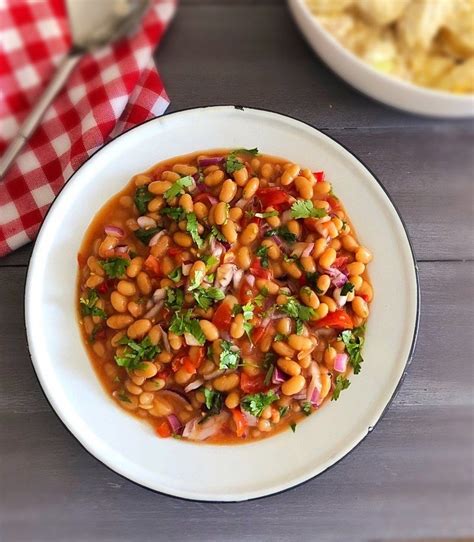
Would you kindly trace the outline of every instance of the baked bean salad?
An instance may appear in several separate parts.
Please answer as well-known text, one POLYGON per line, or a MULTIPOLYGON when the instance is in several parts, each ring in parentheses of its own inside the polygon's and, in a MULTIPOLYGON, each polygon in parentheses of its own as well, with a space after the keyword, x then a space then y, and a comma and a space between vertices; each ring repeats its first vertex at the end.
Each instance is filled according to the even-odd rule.
POLYGON ((264 438, 286 428, 295 431, 299 421, 315 412, 326 400, 338 400, 342 391, 350 387, 349 374, 361 371, 365 326, 373 293, 365 268, 373 257, 368 249, 360 245, 342 205, 322 171, 315 172, 286 160, 260 154, 256 148, 200 152, 167 160, 132 178, 127 187, 104 206, 89 227, 79 254, 78 301, 81 327, 86 347, 104 387, 121 407, 150 422, 158 436, 230 444, 264 438))

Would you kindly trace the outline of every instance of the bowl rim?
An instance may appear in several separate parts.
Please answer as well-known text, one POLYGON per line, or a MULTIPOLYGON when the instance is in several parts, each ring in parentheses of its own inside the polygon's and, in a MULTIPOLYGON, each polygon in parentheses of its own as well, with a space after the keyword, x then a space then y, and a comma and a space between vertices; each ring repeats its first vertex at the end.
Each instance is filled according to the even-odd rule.
POLYGON ((404 80, 395 76, 386 74, 377 70, 369 64, 365 62, 350 50, 345 47, 327 30, 322 25, 314 14, 310 10, 305 0, 287 0, 290 9, 297 5, 300 10, 305 14, 313 27, 318 30, 331 45, 342 55, 347 59, 353 62, 360 70, 385 82, 391 83, 393 86, 418 95, 418 98, 427 97, 439 99, 449 102, 474 106, 474 94, 456 94, 448 91, 421 86, 409 81, 404 80))
POLYGON ((35 259, 39 257, 36 247, 45 230, 44 225, 49 221, 50 211, 63 196, 65 188, 87 162, 105 147, 127 133, 153 121, 159 121, 160 117, 151 118, 126 130, 97 149, 85 160, 60 189, 46 213, 40 228, 27 268, 25 287, 24 313, 27 343, 30 362, 34 370, 34 374, 43 395, 54 413, 60 422, 88 454, 115 474, 138 486, 153 492, 177 499, 194 502, 217 503, 246 502, 284 493, 309 482, 336 465, 343 459, 349 455, 363 442, 385 415, 389 407, 398 393, 407 373, 407 369, 413 359, 418 339, 421 307, 421 295, 418 266, 413 247, 406 225, 396 205, 380 180, 366 164, 348 148, 333 137, 328 135, 308 122, 291 115, 264 108, 226 104, 224 105, 204 105, 185 108, 163 115, 167 117, 187 112, 209 109, 226 110, 254 111, 273 114, 301 123, 327 137, 346 151, 368 171, 387 197, 388 201, 392 206, 399 220, 406 238, 412 259, 416 291, 416 305, 414 326, 407 358, 404 363, 403 370, 394 390, 379 415, 367 429, 366 433, 347 451, 338 459, 315 474, 300 482, 291 484, 284 488, 276 491, 268 491, 261 495, 232 499, 202 499, 182 496, 177 493, 171 493, 150 487, 137 481, 116 469, 94 454, 61 416, 60 411, 54 407, 54 400, 49 397, 36 368, 36 364, 33 358, 38 358, 32 338, 30 330, 32 319, 30 315, 29 292, 33 280, 31 270, 35 259))

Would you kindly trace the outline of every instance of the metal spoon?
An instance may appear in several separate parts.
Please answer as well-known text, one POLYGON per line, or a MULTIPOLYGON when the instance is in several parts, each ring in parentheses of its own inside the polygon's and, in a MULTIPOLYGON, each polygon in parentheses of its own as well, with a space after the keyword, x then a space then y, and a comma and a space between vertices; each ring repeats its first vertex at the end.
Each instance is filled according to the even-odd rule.
POLYGON ((67 6, 72 34, 73 44, 69 52, 61 62, 54 75, 33 109, 21 125, 18 133, 6 150, 0 161, 0 179, 4 176, 26 142, 31 136, 37 127, 47 109, 64 85, 72 71, 85 54, 119 39, 136 27, 149 6, 149 0, 103 0, 99 1, 81 0, 67 0, 67 6))

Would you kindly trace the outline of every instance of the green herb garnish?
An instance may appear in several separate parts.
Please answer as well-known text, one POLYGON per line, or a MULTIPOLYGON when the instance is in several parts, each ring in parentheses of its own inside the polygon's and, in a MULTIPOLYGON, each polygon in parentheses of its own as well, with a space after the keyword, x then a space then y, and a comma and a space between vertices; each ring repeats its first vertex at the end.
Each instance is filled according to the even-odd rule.
POLYGON ((310 402, 308 401, 305 402, 301 404, 301 408, 304 414, 307 416, 311 415, 312 411, 312 406, 310 402))
POLYGON ((291 214, 292 218, 296 219, 307 218, 322 218, 327 215, 326 210, 321 208, 315 208, 311 200, 297 200, 292 204, 291 209, 291 214))
POLYGON ((186 213, 182 207, 163 207, 165 208, 161 209, 160 214, 164 215, 169 217, 175 221, 183 220, 185 218, 186 214, 186 213))
MULTIPOLYGON (((81 313, 85 316, 97 316, 103 319, 107 319, 107 315, 104 310, 96 306, 97 301, 100 299, 98 294, 95 289, 88 289, 87 293, 87 297, 81 297, 80 300, 81 313)), ((94 339, 95 341, 95 334, 94 339)))
POLYGON ((260 307, 264 304, 265 299, 268 295, 268 289, 265 287, 260 290, 259 294, 257 294, 253 300, 255 305, 259 307, 260 307))
POLYGON ((168 278, 169 278, 174 282, 176 283, 180 281, 182 277, 182 271, 181 267, 176 267, 172 272, 168 274, 168 278))
POLYGON ((223 242, 227 242, 227 240, 225 237, 218 229, 215 225, 213 225, 211 226, 211 230, 209 236, 210 237, 214 237, 219 241, 223 242))
POLYGON ((120 356, 115 356, 115 360, 117 364, 130 370, 136 369, 140 367, 142 361, 149 360, 153 360, 157 354, 161 351, 157 345, 153 345, 148 337, 146 337, 139 343, 132 339, 124 335, 118 342, 119 344, 128 346, 125 353, 120 356))
POLYGON ((273 390, 269 390, 268 392, 264 393, 263 392, 244 396, 241 401, 241 407, 248 412, 254 416, 260 417, 264 409, 278 399, 278 397, 273 390))
POLYGON ((365 326, 360 326, 351 331, 352 330, 345 330, 340 334, 340 338, 344 343, 349 356, 349 363, 353 368, 354 374, 358 374, 360 372, 363 359, 361 352, 364 342, 365 326))
POLYGON ((194 242, 198 248, 202 248, 204 241, 200 236, 198 230, 198 223, 197 218, 194 212, 186 214, 187 225, 186 226, 186 231, 189 232, 194 242))
POLYGON ((347 296, 349 293, 354 291, 355 286, 351 282, 347 281, 343 286, 340 293, 341 296, 347 296))
POLYGON ((141 186, 136 189, 134 198, 134 202, 141 216, 147 212, 147 205, 155 196, 149 192, 147 186, 141 186))
POLYGON ((211 287, 207 288, 199 287, 193 290, 194 299, 198 305, 200 307, 205 310, 209 309, 210 306, 214 304, 214 301, 219 301, 224 299, 225 295, 222 291, 217 288, 211 287))
POLYGON ((113 257, 98 261, 104 270, 108 277, 113 278, 120 278, 124 276, 126 268, 129 266, 131 260, 118 257, 113 257))
POLYGON ((232 343, 230 341, 222 340, 221 345, 222 350, 219 356, 220 361, 219 366, 220 369, 236 369, 241 359, 240 350, 232 343))
POLYGON ((342 375, 338 375, 336 378, 335 383, 335 387, 333 391, 333 395, 331 400, 335 401, 338 400, 341 391, 347 389, 350 385, 350 381, 342 375))
POLYGON ((293 433, 295 433, 297 425, 297 424, 293 422, 289 424, 290 427, 293 433))
POLYGON ((197 319, 193 318, 192 311, 187 311, 183 312, 181 311, 173 314, 169 329, 169 331, 178 335, 183 335, 186 333, 190 333, 196 340, 201 345, 205 343, 206 339, 197 319))
POLYGON ((166 293, 165 306, 172 310, 180 310, 184 303, 184 293, 182 289, 178 288, 174 288, 168 287, 166 289, 166 293))
POLYGON ((189 187, 194 183, 194 179, 190 176, 186 176, 181 178, 174 182, 170 188, 164 193, 164 199, 168 200, 172 199, 185 192, 185 188, 189 187))
POLYGON ((297 241, 297 236, 289 231, 287 226, 281 226, 281 227, 269 230, 265 233, 265 237, 269 237, 278 236, 285 241, 289 243, 293 243, 297 241))
POLYGON ((204 387, 199 389, 204 393, 205 399, 205 406, 208 411, 206 415, 199 422, 199 424, 202 423, 211 416, 219 414, 222 409, 224 401, 222 393, 209 389, 204 387))
POLYGON ((258 155, 258 148, 250 149, 241 149, 237 149, 231 152, 228 156, 225 161, 225 168, 228 174, 233 173, 238 170, 243 169, 244 165, 241 160, 236 156, 239 154, 250 154, 254 156, 258 155))
POLYGON ((256 254, 260 259, 261 266, 264 268, 268 268, 269 266, 268 251, 268 247, 263 245, 256 250, 256 254))
POLYGON ((145 229, 141 228, 137 230, 134 231, 135 236, 144 244, 147 245, 153 236, 157 233, 163 229, 159 227, 155 227, 153 228, 145 229))

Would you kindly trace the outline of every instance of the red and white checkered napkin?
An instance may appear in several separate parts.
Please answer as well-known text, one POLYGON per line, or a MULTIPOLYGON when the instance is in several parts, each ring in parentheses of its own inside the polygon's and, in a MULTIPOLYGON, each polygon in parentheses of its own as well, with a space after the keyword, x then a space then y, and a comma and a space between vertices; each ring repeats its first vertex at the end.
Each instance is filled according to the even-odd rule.
MULTIPOLYGON (((175 10, 177 0, 154 0, 139 29, 130 37, 85 57, 72 74, 65 87, 49 109, 42 122, 4 179, 0 181, 0 257, 34 239, 50 204, 63 185, 88 156, 108 139, 149 118, 163 113, 170 103, 152 58, 152 54, 175 10)), ((0 0, 0 155, 4 151, 54 72, 55 68, 69 49, 71 41, 65 7, 62 0, 0 0)))

